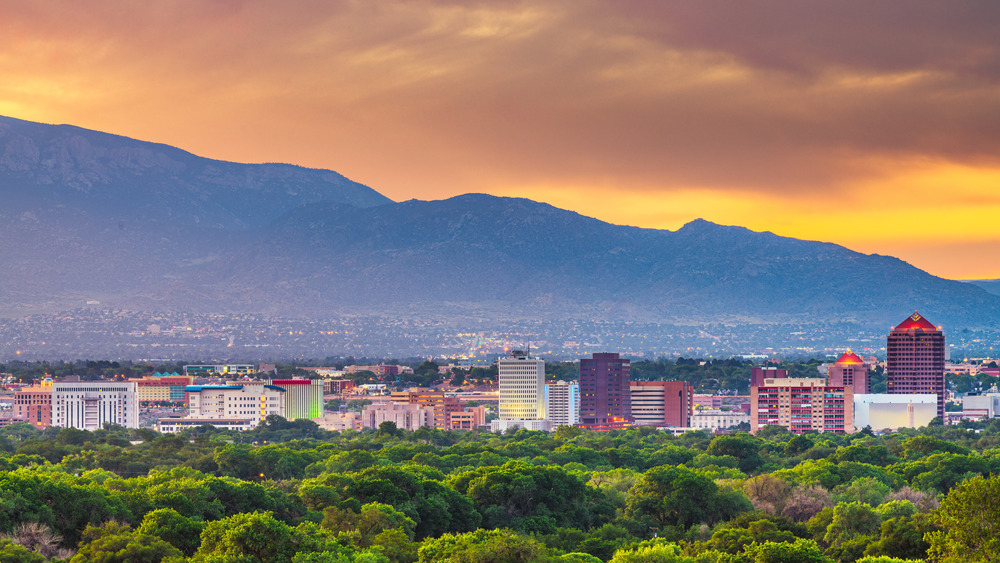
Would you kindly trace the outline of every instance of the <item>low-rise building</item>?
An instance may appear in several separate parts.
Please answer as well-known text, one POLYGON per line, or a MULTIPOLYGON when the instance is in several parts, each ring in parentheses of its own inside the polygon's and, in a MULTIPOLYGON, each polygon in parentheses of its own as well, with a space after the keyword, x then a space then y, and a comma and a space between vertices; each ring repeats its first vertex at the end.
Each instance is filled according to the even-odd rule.
POLYGON ((434 426, 435 409, 417 404, 403 404, 391 402, 386 403, 366 405, 361 412, 361 428, 377 429, 384 422, 393 422, 398 429, 416 430, 423 426, 434 426))
POLYGON ((693 413, 693 404, 694 391, 693 387, 685 381, 630 381, 630 389, 632 416, 636 425, 647 425, 661 427, 686 427, 691 425, 691 417, 693 413))
POLYGON ((316 379, 272 379, 267 383, 285 389, 285 403, 283 416, 288 420, 305 419, 314 419, 323 415, 323 381, 316 379))
POLYGON ((52 386, 43 387, 25 387, 14 393, 12 418, 17 422, 27 422, 40 429, 46 428, 52 425, 52 386))
POLYGON ((497 419, 490 422, 490 432, 505 432, 512 429, 521 428, 528 430, 552 432, 554 429, 551 421, 542 419, 513 419, 507 420, 497 419))
POLYGON ((182 376, 175 374, 165 375, 154 374, 154 375, 141 378, 135 378, 128 380, 137 383, 137 399, 141 406, 163 403, 183 404, 185 400, 185 388, 194 383, 194 376, 182 376))
POLYGON ((720 409, 703 409, 694 412, 690 418, 690 424, 689 428, 697 430, 705 430, 710 431, 725 430, 743 424, 749 424, 750 420, 750 414, 738 410, 724 411, 720 409))
POLYGON ((321 417, 313 419, 321 429, 331 431, 360 430, 362 427, 362 417, 358 413, 352 412, 325 412, 321 417))
POLYGON ((854 396, 854 426, 859 429, 869 427, 873 430, 896 430, 900 428, 918 428, 926 425, 938 414, 937 394, 863 394, 854 396))
POLYGON ((239 384, 217 385, 200 385, 188 386, 185 391, 189 408, 188 418, 205 419, 249 420, 255 426, 269 415, 285 416, 285 388, 261 382, 240 382, 239 384))
POLYGON ((484 406, 476 406, 474 407, 465 407, 460 411, 454 411, 449 414, 450 419, 449 424, 450 428, 454 430, 472 430, 486 425, 485 418, 485 414, 486 410, 484 406))
POLYGON ((184 417, 180 418, 170 418, 160 419, 157 423, 157 430, 161 433, 176 433, 190 428, 194 428, 205 425, 228 430, 247 431, 255 428, 257 425, 248 419, 238 419, 216 418, 207 419, 203 418, 191 418, 184 417))
POLYGON ((963 418, 976 420, 983 419, 990 419, 1000 417, 1000 393, 988 393, 980 395, 967 395, 962 399, 963 413, 963 418))
POLYGON ((130 428, 138 428, 138 413, 137 384, 133 382, 116 382, 108 381, 80 382, 55 382, 52 387, 52 425, 63 428, 75 428, 83 430, 96 430, 102 428, 104 424, 115 424, 130 428))

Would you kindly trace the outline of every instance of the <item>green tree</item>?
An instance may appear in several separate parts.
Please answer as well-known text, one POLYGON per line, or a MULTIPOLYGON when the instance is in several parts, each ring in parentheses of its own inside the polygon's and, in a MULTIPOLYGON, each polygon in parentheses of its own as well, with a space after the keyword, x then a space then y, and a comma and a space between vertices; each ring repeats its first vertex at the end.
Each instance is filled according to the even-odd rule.
POLYGON ((0 563, 43 563, 47 558, 7 539, 0 539, 0 563))
POLYGON ((831 563, 830 559, 825 556, 817 544, 813 540, 799 539, 791 543, 754 543, 744 548, 743 559, 750 563, 831 563))
POLYGON ((748 474, 759 468, 765 462, 759 453, 762 445, 762 441, 746 433, 718 436, 712 440, 706 452, 711 455, 720 456, 732 456, 739 460, 739 469, 748 474))
POLYGON ((649 519, 659 527, 674 526, 685 528, 701 523, 713 524, 730 518, 735 515, 752 509, 750 502, 739 492, 725 493, 711 480, 683 467, 658 467, 647 471, 629 493, 626 508, 626 516, 636 520, 649 519))
POLYGON ((70 563, 158 563, 167 559, 178 559, 182 557, 181 551, 160 538, 134 531, 126 524, 111 521, 98 526, 88 526, 83 533, 83 541, 78 552, 70 559, 70 563))
POLYGON ((935 514, 935 522, 942 530, 929 533, 925 536, 930 544, 928 552, 931 559, 940 563, 995 561, 1000 550, 1000 505, 997 501, 1000 496, 1000 476, 983 477, 976 476, 957 485, 946 497, 935 514))
POLYGON ((549 550, 541 543, 507 529, 493 530, 485 530, 481 529, 463 534, 445 534, 439 538, 426 540, 418 550, 419 562, 426 563, 451 562, 456 563, 519 563, 552 562, 554 558, 549 550))
POLYGON ((137 530, 140 534, 145 534, 156 537, 168 542, 187 556, 193 555, 200 545, 200 536, 203 529, 203 523, 183 516, 173 509, 165 508, 152 511, 146 514, 141 524, 137 530))
POLYGON ((202 533, 201 544, 197 554, 204 556, 217 556, 229 558, 243 558, 254 563, 289 563, 296 552, 295 539, 289 526, 275 519, 270 512, 237 513, 227 518, 207 523, 202 533))

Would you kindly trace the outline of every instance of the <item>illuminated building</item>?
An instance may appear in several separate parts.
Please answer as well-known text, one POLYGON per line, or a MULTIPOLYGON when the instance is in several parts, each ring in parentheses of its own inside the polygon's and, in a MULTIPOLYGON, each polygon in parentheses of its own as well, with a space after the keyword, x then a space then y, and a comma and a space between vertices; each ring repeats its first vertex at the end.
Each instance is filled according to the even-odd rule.
POLYGON ((560 381, 545 384, 545 405, 546 419, 551 421, 553 428, 564 425, 575 425, 580 422, 579 411, 579 389, 576 382, 560 381))
POLYGON ((829 386, 824 378, 778 378, 765 380, 763 385, 751 387, 751 412, 750 417, 751 433, 767 425, 777 425, 785 427, 793 434, 801 434, 809 432, 853 433, 854 429, 854 397, 852 388, 841 386, 829 386))
POLYGON ((631 413, 636 425, 649 425, 663 427, 686 427, 691 426, 691 418, 693 411, 694 388, 685 381, 631 381, 630 386, 631 413))
POLYGON ((499 405, 498 420, 545 420, 544 387, 544 360, 532 357, 524 351, 514 350, 507 356, 498 360, 499 405))
POLYGON ((75 428, 83 430, 96 430, 102 428, 105 423, 115 424, 130 428, 138 428, 138 415, 137 384, 133 382, 113 382, 107 381, 85 382, 55 382, 52 387, 52 425, 63 428, 75 428))
POLYGON ((869 368, 862 358, 848 350, 832 365, 828 369, 828 385, 833 386, 842 386, 851 387, 855 395, 870 393, 869 368))
POLYGON ((891 330, 887 338, 887 356, 886 373, 888 394, 937 394, 937 415, 944 420, 945 388, 945 340, 943 332, 916 312, 891 330))
POLYGON ((318 379, 285 379, 279 380, 271 379, 268 383, 285 389, 285 404, 283 416, 288 420, 305 419, 313 419, 323 416, 323 382, 318 379))
POLYGON ((630 359, 619 358, 619 353, 594 353, 591 358, 580 359, 579 375, 580 397, 580 412, 581 426, 601 430, 627 426, 632 424, 630 384, 630 359))

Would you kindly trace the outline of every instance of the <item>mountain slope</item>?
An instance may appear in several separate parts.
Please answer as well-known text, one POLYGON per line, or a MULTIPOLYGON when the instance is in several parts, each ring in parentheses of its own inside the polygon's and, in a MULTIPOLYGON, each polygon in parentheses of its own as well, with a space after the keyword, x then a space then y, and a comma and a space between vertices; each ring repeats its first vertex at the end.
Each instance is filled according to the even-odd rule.
POLYGON ((886 327, 917 309, 939 324, 994 327, 1000 318, 1000 298, 973 285, 934 277, 892 257, 860 254, 832 244, 798 240, 695 220, 675 232, 613 225, 531 200, 468 194, 446 200, 394 202, 334 172, 274 164, 246 165, 204 159, 178 149, 67 126, 49 126, 0 117, 0 315, 74 308, 90 301, 129 309, 219 312, 265 312, 291 316, 321 316, 363 312, 422 319, 429 316, 494 320, 511 316, 544 319, 580 318, 686 322, 850 321, 886 327))
POLYGON ((695 321, 723 319, 767 322, 781 319, 840 320, 887 324, 918 309, 940 322, 984 325, 1000 310, 1000 299, 968 284, 937 278, 892 257, 861 254, 833 244, 797 240, 696 220, 675 232, 616 226, 529 200, 469 194, 442 201, 411 201, 361 210, 330 204, 297 209, 283 216, 258 238, 231 255, 212 264, 203 277, 220 280, 213 290, 235 297, 261 295, 280 287, 285 308, 327 310, 484 312, 516 316, 637 318, 695 321), (254 263, 253 276, 226 275, 246 263, 254 263), (306 296, 305 303, 292 305, 298 296, 306 296))

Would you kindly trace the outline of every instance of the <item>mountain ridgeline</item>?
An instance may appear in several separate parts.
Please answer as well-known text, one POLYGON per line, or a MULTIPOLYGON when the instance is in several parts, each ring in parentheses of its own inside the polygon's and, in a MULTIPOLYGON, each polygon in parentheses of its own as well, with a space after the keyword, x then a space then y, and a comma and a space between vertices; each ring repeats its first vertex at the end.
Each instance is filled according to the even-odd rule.
POLYGON ((56 127, 0 117, 0 309, 4 315, 79 307, 88 301, 137 310, 260 312, 297 316, 379 313, 406 316, 470 316, 478 319, 527 318, 598 318, 680 322, 752 322, 845 320, 885 327, 916 309, 938 323, 974 327, 995 326, 1000 318, 1000 298, 974 285, 937 278, 892 257, 861 254, 833 244, 799 240, 696 220, 674 232, 614 225, 530 200, 468 194, 441 201, 393 201, 336 173, 278 164, 236 164, 202 158, 175 148, 62 125, 56 127))

